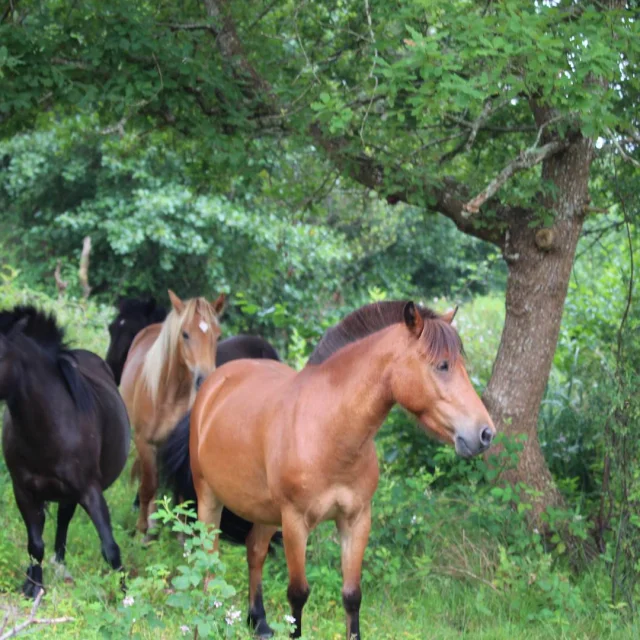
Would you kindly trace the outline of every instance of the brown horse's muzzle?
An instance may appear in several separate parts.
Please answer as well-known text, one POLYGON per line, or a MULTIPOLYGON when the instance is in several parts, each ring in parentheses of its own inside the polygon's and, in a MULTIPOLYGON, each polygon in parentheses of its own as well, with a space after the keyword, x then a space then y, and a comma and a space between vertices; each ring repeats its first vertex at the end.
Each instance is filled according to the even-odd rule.
POLYGON ((463 435, 456 435, 455 440, 455 450, 458 455, 465 458, 469 458, 482 453, 490 447, 495 434, 495 429, 488 425, 484 425, 478 430, 476 434, 471 435, 467 434, 463 435))

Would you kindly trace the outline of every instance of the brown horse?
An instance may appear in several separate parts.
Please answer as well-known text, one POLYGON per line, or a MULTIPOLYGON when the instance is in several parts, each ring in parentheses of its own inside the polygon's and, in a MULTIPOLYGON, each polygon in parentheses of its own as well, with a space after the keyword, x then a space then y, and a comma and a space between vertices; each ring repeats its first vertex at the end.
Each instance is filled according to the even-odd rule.
POLYGON ((241 360, 229 363, 209 376, 197 395, 192 412, 189 448, 200 521, 218 526, 223 505, 255 524, 246 542, 249 573, 249 620, 260 637, 271 637, 261 597, 262 569, 271 536, 281 524, 289 575, 288 598, 296 624, 292 637, 301 636, 301 614, 310 592, 305 573, 306 544, 310 531, 322 521, 335 519, 341 539, 343 586, 342 596, 347 620, 347 638, 360 640, 359 622, 361 567, 371 525, 371 501, 378 483, 378 464, 373 437, 396 402, 415 415, 425 430, 444 442, 454 443, 457 453, 465 458, 487 450, 496 432, 492 420, 470 382, 464 364, 460 339, 451 324, 455 311, 440 316, 411 302, 385 302, 368 305, 354 312, 325 334, 306 366, 300 373, 278 362, 241 360))
POLYGON ((145 533, 149 525, 148 518, 158 486, 157 447, 162 444, 181 417, 191 408, 198 388, 215 367, 217 342, 221 333, 218 317, 224 308, 224 293, 211 303, 201 297, 183 301, 169 289, 172 309, 163 323, 149 325, 138 333, 131 346, 122 374, 120 389, 133 426, 138 458, 134 467, 140 474, 140 507, 137 529, 145 533))

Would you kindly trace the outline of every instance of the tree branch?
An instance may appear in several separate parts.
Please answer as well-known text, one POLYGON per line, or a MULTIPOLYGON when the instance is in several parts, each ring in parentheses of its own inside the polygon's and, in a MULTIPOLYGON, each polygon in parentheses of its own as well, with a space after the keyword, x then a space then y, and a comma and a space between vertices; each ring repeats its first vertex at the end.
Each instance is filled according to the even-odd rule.
POLYGON ((517 172, 534 167, 548 157, 556 154, 569 146, 569 141, 565 139, 550 142, 541 147, 532 147, 522 151, 519 156, 507 165, 489 184, 486 188, 463 206, 464 214, 467 217, 473 214, 477 214, 481 206, 488 200, 517 172))
POLYGON ((201 30, 208 31, 215 37, 217 37, 218 33, 213 26, 213 25, 205 23, 188 23, 184 24, 180 23, 165 23, 161 22, 157 25, 168 27, 172 31, 196 31, 201 30))
POLYGON ((247 58, 242 44, 237 33, 227 0, 204 0, 204 2, 208 17, 212 18, 219 26, 216 42, 221 53, 231 66, 236 76, 249 81, 253 98, 259 96, 272 115, 277 114, 276 101, 271 87, 268 82, 263 79, 253 67, 247 58))
MULTIPOLYGON (((264 80, 248 61, 231 15, 228 0, 204 0, 207 15, 214 20, 219 27, 217 42, 220 53, 231 67, 236 76, 249 81, 250 98, 259 99, 268 111, 267 116, 282 119, 284 111, 281 109, 269 83, 264 80)), ((401 201, 414 204, 419 199, 429 208, 442 214, 451 219, 461 231, 501 246, 503 239, 503 232, 495 225, 478 225, 475 220, 469 220, 463 208, 464 203, 459 194, 461 187, 455 181, 446 179, 439 185, 429 184, 408 186, 405 190, 387 195, 387 201, 391 204, 401 201)), ((385 169, 369 157, 350 150, 350 139, 343 137, 332 137, 325 134, 318 123, 313 123, 309 129, 309 133, 318 146, 322 148, 337 167, 356 182, 373 190, 384 193, 385 189, 385 169)))
POLYGON ((61 276, 61 262, 62 261, 58 260, 54 273, 54 279, 55 281, 59 299, 63 299, 64 292, 68 286, 68 281, 63 280, 61 276))
POLYGON ((83 291, 83 296, 86 300, 89 297, 91 290, 88 279, 89 261, 91 249, 91 240, 90 236, 86 236, 83 241, 83 245, 80 262, 79 273, 79 278, 83 291))
POLYGON ((8 640, 15 637, 25 629, 31 625, 47 625, 60 624, 73 621, 73 617, 47 618, 35 618, 36 614, 44 594, 42 589, 38 594, 35 600, 28 619, 5 632, 4 632, 8 618, 8 614, 5 618, 2 627, 0 627, 0 640, 8 640))
POLYGON ((634 166, 640 168, 640 162, 638 161, 627 153, 622 146, 615 133, 609 128, 605 129, 609 135, 612 142, 619 152, 621 156, 624 161, 628 162, 634 166))

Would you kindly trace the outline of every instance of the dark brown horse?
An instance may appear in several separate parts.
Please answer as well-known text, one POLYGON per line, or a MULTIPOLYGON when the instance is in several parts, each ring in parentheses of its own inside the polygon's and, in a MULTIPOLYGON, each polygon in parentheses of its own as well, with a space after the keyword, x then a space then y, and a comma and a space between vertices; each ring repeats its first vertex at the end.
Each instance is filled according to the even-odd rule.
POLYGON ((121 569, 120 551, 112 533, 108 508, 102 493, 118 478, 126 462, 130 440, 129 423, 126 410, 110 370, 102 359, 89 351, 66 348, 63 333, 53 318, 29 306, 0 312, 0 399, 7 401, 2 438, 4 456, 11 476, 16 501, 27 530, 29 555, 32 560, 22 592, 35 598, 43 585, 42 564, 44 553, 43 531, 45 522, 45 502, 58 502, 55 554, 58 562, 64 562, 68 526, 78 504, 88 513, 100 536, 103 556, 113 569, 121 569))
POLYGON ((262 570, 271 536, 281 524, 289 576, 288 597, 296 624, 293 637, 300 637, 302 611, 310 592, 304 568, 308 535, 321 521, 335 520, 340 534, 342 551, 343 601, 346 613, 347 638, 360 640, 361 567, 371 524, 371 500, 378 483, 378 462, 373 438, 394 404, 399 404, 416 416, 423 429, 441 440, 453 444, 460 456, 478 455, 489 447, 495 432, 491 418, 468 379, 458 335, 451 325, 453 312, 440 316, 411 302, 384 302, 366 306, 351 314, 325 334, 305 368, 299 373, 281 363, 261 360, 242 360, 229 363, 209 376, 198 393, 191 413, 190 456, 200 521, 218 526, 224 505, 255 524, 246 542, 249 571, 249 617, 259 637, 271 637, 262 601, 262 570))

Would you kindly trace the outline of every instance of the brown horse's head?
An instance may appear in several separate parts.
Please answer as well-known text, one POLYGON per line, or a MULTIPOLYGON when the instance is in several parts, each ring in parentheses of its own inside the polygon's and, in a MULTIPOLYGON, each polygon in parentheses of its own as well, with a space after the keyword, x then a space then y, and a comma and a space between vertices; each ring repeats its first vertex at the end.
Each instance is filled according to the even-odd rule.
POLYGON ((180 299, 173 291, 169 290, 168 294, 172 305, 172 312, 169 317, 173 316, 170 322, 174 325, 171 331, 175 334, 178 359, 192 372, 195 386, 199 388, 203 381, 215 368, 215 364, 218 339, 221 333, 218 317, 223 311, 225 299, 224 293, 220 295, 214 302, 209 302, 203 297, 191 299, 185 302, 180 299))
POLYGON ((161 332, 145 358, 143 373, 151 396, 154 401, 158 393, 161 377, 169 379, 173 376, 177 376, 180 368, 187 368, 191 374, 196 390, 215 368, 217 342, 221 332, 218 318, 224 307, 225 298, 223 293, 213 302, 209 302, 203 297, 195 298, 183 301, 170 289, 168 293, 173 308, 163 323, 161 332))
POLYGON ((456 311, 439 316, 430 317, 409 301, 404 308, 404 318, 408 346, 398 360, 392 375, 392 391, 397 402, 416 415, 427 432, 444 442, 454 444, 457 453, 464 457, 470 457, 488 449, 496 432, 493 422, 480 398, 470 382, 464 363, 461 342, 457 333, 451 324, 456 311))

